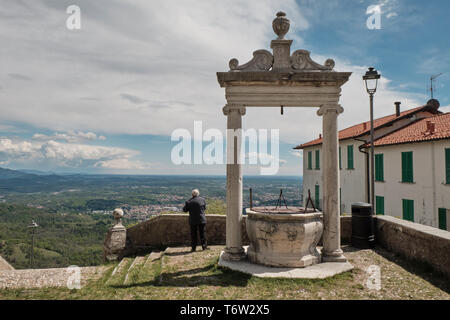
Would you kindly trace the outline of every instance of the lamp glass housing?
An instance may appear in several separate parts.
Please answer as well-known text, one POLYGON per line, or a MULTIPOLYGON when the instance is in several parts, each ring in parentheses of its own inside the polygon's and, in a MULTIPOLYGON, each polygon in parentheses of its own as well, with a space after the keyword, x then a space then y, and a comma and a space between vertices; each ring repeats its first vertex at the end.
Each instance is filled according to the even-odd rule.
POLYGON ((380 74, 372 67, 370 67, 363 77, 364 82, 365 80, 366 89, 369 94, 371 94, 375 93, 377 88, 378 80, 380 78, 380 74))

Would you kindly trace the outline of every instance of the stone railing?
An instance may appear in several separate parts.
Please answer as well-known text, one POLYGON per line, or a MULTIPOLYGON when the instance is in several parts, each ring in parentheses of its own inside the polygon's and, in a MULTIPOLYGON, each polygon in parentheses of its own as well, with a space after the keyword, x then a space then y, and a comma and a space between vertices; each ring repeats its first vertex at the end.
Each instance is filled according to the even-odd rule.
POLYGON ((375 235, 376 243, 390 251, 412 260, 426 264, 436 270, 450 277, 450 232, 424 225, 403 220, 389 216, 376 216, 375 223, 375 235))
MULTIPOLYGON (((126 243, 127 252, 133 252, 150 248, 163 248, 169 246, 183 245, 190 246, 190 231, 188 219, 189 214, 162 214, 127 229, 127 245, 126 243)), ((225 244, 226 226, 226 215, 207 215, 207 224, 205 229, 207 242, 212 245, 225 244)), ((245 231, 245 219, 243 219, 242 229, 243 243, 249 243, 245 231)))

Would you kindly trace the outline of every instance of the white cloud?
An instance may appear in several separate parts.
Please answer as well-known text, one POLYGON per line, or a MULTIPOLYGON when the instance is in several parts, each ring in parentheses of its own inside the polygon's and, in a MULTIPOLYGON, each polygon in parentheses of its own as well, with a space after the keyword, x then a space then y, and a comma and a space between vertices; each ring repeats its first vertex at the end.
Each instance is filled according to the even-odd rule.
POLYGON ((259 162, 264 163, 270 163, 278 160, 280 164, 285 164, 286 162, 286 160, 278 158, 271 154, 254 152, 250 152, 246 154, 246 159, 257 159, 259 164, 259 162))
POLYGON ((93 141, 94 140, 104 140, 107 138, 101 135, 99 137, 98 135, 92 132, 85 132, 79 131, 77 132, 73 131, 69 131, 66 133, 56 133, 50 136, 48 135, 37 133, 33 135, 32 139, 35 140, 43 141, 56 140, 62 140, 68 142, 79 142, 85 140, 93 141))
POLYGON ((142 170, 151 169, 153 166, 149 163, 137 160, 134 161, 126 158, 119 158, 121 159, 116 159, 100 161, 93 166, 105 169, 124 170, 142 170))
POLYGON ((3 164, 20 163, 24 164, 29 162, 36 163, 51 163, 57 166, 64 167, 102 167, 107 168, 114 165, 117 167, 120 163, 130 166, 139 164, 143 169, 145 164, 130 159, 140 154, 138 151, 122 148, 100 146, 68 143, 63 143, 51 140, 45 142, 29 141, 15 141, 3 137, 0 141, 0 160, 3 164))
POLYGON ((303 154, 302 150, 289 150, 290 154, 292 154, 294 156, 302 159, 303 158, 303 154))
MULTIPOLYGON (((309 28, 310 24, 296 1, 242 0, 221 1, 215 0, 158 1, 138 0, 131 2, 112 0, 106 2, 82 0, 76 2, 81 7, 82 30, 70 31, 65 28, 66 12, 65 4, 59 1, 34 0, 26 3, 11 0, 1 5, 0 14, 11 18, 0 20, 0 34, 5 44, 0 53, 3 69, 0 75, 2 102, 0 106, 3 121, 25 124, 56 132, 52 135, 35 134, 31 143, 32 152, 25 152, 27 145, 8 147, 23 149, 23 155, 32 154, 64 163, 96 165, 100 168, 139 166, 126 151, 126 156, 115 148, 81 145, 85 141, 105 140, 93 132, 117 134, 152 134, 169 136, 175 128, 191 128, 194 121, 201 120, 210 128, 225 129, 226 119, 221 110, 225 103, 224 92, 217 82, 216 71, 228 71, 228 60, 237 57, 242 64, 250 59, 254 50, 269 49, 271 39, 275 38, 271 24, 276 12, 283 9, 291 21, 291 29, 287 37, 293 40, 292 51, 302 48, 301 30, 309 28), (59 142, 70 142, 70 146, 59 142)), ((316 115, 316 108, 285 108, 283 117, 278 108, 249 108, 243 119, 244 128, 280 129, 280 139, 285 142, 297 144, 316 138, 322 130, 322 118, 316 115)), ((313 59, 321 63, 330 57, 336 60, 336 70, 353 72, 349 82, 343 86, 341 104, 345 110, 339 117, 339 127, 343 128, 369 119, 368 97, 361 78, 366 69, 334 56, 332 51, 327 57, 318 57, 312 52, 313 59)), ((403 108, 413 108, 426 102, 425 95, 413 95, 391 89, 389 80, 381 69, 382 77, 379 89, 375 96, 375 117, 393 113, 395 101, 402 101, 403 108)), ((392 16, 398 11, 396 1, 380 1, 384 13, 392 16)))
POLYGON ((395 12, 391 12, 387 14, 386 17, 388 19, 398 16, 399 15, 395 12))
MULTIPOLYGON (((290 36, 294 37, 295 31, 307 29, 309 24, 294 0, 288 0, 281 3, 269 0, 231 1, 192 0, 188 1, 163 1, 158 3, 155 11, 155 2, 143 0, 125 4, 121 1, 96 2, 79 0, 77 4, 81 7, 82 29, 75 32, 65 29, 66 9, 62 3, 36 0, 24 7, 20 2, 5 3, 0 10, 15 18, 0 20, 0 34, 8 44, 0 54, 3 65, 7 67, 4 74, 20 74, 32 80, 9 82, 0 74, 3 94, 0 110, 4 121, 16 121, 37 127, 58 131, 78 130, 111 133, 170 135, 174 128, 186 126, 196 120, 206 120, 213 127, 224 128, 225 119, 221 111, 225 102, 223 91, 217 83, 216 71, 228 71, 228 61, 236 56, 243 64, 250 59, 254 50, 268 47, 271 39, 275 38, 271 24, 276 12, 280 10, 285 10, 292 22, 290 36)), ((297 45, 302 40, 296 36, 297 45)))

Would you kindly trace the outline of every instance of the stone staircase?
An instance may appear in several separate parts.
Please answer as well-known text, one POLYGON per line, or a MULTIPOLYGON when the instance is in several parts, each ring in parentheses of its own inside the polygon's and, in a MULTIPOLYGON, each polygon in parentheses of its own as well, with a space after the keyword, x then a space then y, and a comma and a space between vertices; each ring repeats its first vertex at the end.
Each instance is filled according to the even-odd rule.
POLYGON ((152 281, 162 267, 162 258, 165 252, 170 249, 169 248, 162 252, 152 252, 144 256, 128 257, 123 258, 114 268, 104 285, 116 287, 131 285, 138 282, 145 282, 152 281))
MULTIPOLYGON (((185 258, 196 260, 195 255, 190 253, 190 247, 169 247, 163 251, 155 251, 148 254, 131 257, 125 257, 118 263, 92 267, 84 267, 80 268, 81 274, 81 288, 89 282, 102 278, 101 283, 105 286, 119 288, 148 283, 163 283, 163 274, 178 264, 184 265, 185 258)), ((0 270, 0 289, 34 288, 57 287, 66 287, 68 278, 71 274, 67 268, 55 268, 53 269, 35 269, 13 270, 0 270)), ((209 252, 213 256, 217 256, 217 252, 215 253, 209 252)))

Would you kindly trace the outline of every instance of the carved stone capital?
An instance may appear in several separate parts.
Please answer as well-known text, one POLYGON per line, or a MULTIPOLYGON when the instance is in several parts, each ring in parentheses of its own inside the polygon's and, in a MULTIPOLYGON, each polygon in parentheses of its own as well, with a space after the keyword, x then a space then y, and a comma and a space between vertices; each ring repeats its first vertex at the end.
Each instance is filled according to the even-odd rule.
POLYGON ((246 111, 246 110, 245 106, 241 105, 232 105, 228 104, 224 106, 222 110, 223 110, 224 115, 228 116, 231 112, 240 112, 238 113, 242 116, 245 115, 246 111))
POLYGON ((338 115, 344 111, 344 109, 341 105, 337 104, 333 104, 331 105, 321 105, 318 111, 317 110, 317 115, 322 116, 326 113, 329 112, 336 112, 337 116, 338 115))

